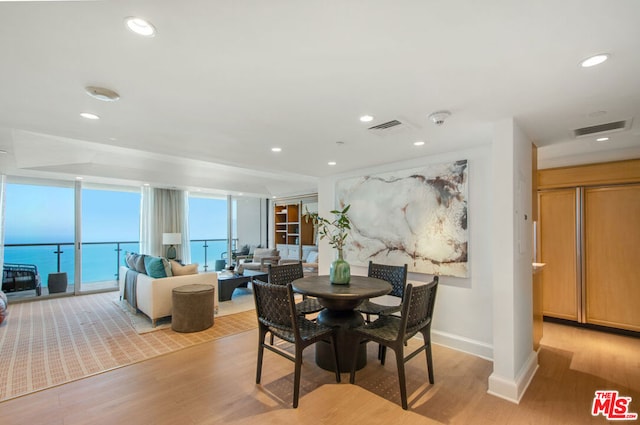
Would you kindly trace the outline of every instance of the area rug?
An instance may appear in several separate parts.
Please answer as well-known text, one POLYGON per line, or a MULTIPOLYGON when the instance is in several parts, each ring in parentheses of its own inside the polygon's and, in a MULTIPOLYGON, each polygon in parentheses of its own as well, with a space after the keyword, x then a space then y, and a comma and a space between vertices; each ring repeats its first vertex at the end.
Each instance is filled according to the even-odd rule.
MULTIPOLYGON (((126 301, 121 301, 118 294, 116 294, 112 300, 121 310, 125 312, 130 320, 132 327, 140 334, 166 329, 171 327, 171 317, 163 318, 156 321, 156 327, 152 326, 152 322, 147 316, 140 312, 136 313, 126 301)), ((215 317, 225 316, 241 312, 244 312, 255 309, 255 304, 252 289, 242 288, 237 288, 234 292, 231 300, 218 303, 218 309, 215 314, 215 317)))
POLYGON ((195 345, 256 328, 257 322, 254 310, 216 317, 214 326, 204 331, 192 333, 180 333, 167 329, 140 334, 135 331, 127 314, 113 302, 114 292, 98 294, 59 298, 24 303, 10 304, 6 320, 0 327, 0 402, 12 398, 138 362, 195 345))

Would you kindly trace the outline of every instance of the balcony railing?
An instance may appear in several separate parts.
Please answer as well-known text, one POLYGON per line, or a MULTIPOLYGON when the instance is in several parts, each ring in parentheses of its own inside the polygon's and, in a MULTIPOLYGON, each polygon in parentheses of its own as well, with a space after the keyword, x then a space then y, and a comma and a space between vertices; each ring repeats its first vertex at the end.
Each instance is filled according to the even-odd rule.
MULTIPOLYGON (((46 283, 46 276, 50 273, 67 272, 69 281, 72 285, 74 281, 75 264, 74 243, 68 242, 57 242, 53 243, 5 244, 4 263, 36 264, 44 286, 46 283)), ((139 241, 116 241, 112 242, 82 242, 82 283, 113 281, 119 280, 119 266, 124 264, 124 252, 139 252, 139 241)), ((222 259, 222 253, 227 251, 227 239, 192 239, 190 243, 191 253, 191 263, 199 263, 201 270, 213 269, 215 260, 222 259)), ((238 242, 237 238, 232 240, 232 246, 235 251, 238 242)))

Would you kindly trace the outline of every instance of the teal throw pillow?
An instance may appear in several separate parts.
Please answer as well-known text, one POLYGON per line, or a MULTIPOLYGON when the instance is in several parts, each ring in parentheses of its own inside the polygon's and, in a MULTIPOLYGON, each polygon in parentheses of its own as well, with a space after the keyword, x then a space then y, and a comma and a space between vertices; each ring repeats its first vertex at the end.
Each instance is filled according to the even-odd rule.
POLYGON ((162 278, 167 277, 167 272, 166 274, 165 266, 161 257, 157 257, 146 255, 144 257, 144 263, 147 275, 153 278, 162 278))

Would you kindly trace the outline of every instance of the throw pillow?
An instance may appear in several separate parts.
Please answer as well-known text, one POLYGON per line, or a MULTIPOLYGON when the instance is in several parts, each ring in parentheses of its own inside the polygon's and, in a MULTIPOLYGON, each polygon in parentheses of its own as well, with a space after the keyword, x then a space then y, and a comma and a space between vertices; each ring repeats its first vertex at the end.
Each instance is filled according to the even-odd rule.
POLYGON ((128 251, 125 255, 125 262, 127 267, 140 273, 146 274, 146 271, 144 263, 144 255, 133 253, 128 253, 128 251))
POLYGON ((274 257, 279 256, 279 252, 277 249, 257 248, 254 252, 253 258, 253 262, 260 262, 262 258, 267 257, 274 257))
POLYGON ((198 273, 198 264, 196 263, 187 265, 183 265, 174 260, 170 260, 171 266, 171 271, 174 276, 178 276, 189 275, 198 273))
POLYGON ((142 255, 137 255, 134 260, 135 266, 135 270, 139 272, 140 273, 147 274, 144 262, 144 259, 146 255, 140 254, 142 255))
POLYGON ((153 278, 162 278, 167 277, 162 257, 148 256, 144 256, 144 265, 147 272, 147 275, 153 278))
POLYGON ((126 252, 125 255, 125 265, 130 269, 135 270, 135 263, 134 259, 137 254, 129 252, 126 252))
POLYGON ((161 258, 165 272, 165 273, 167 277, 171 277, 173 274, 172 275, 171 265, 168 259, 161 257, 161 258))

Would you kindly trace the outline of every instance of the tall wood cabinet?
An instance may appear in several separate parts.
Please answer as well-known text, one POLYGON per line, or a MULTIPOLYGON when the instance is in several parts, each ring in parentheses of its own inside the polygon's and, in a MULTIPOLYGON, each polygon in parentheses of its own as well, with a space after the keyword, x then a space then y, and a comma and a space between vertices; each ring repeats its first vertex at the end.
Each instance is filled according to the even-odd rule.
POLYGON ((276 246, 280 251, 281 257, 289 259, 300 259, 302 254, 302 245, 313 245, 313 224, 304 220, 303 214, 304 214, 302 201, 294 203, 276 204, 274 207, 274 223, 275 233, 274 238, 276 246))
POLYGON ((562 189, 539 193, 540 253, 540 261, 546 264, 541 272, 543 289, 543 316, 578 321, 578 269, 577 234, 576 195, 576 189, 562 189))
POLYGON ((594 324, 636 331, 640 331, 640 274, 637 269, 640 258, 640 184, 631 185, 584 189, 584 233, 585 247, 584 251, 585 321, 594 324))
POLYGON ((547 264, 542 271, 543 289, 543 312, 545 316, 640 332, 640 310, 636 307, 640 296, 640 282, 638 278, 637 265, 640 254, 640 167, 640 160, 539 171, 539 185, 540 261, 547 264))

